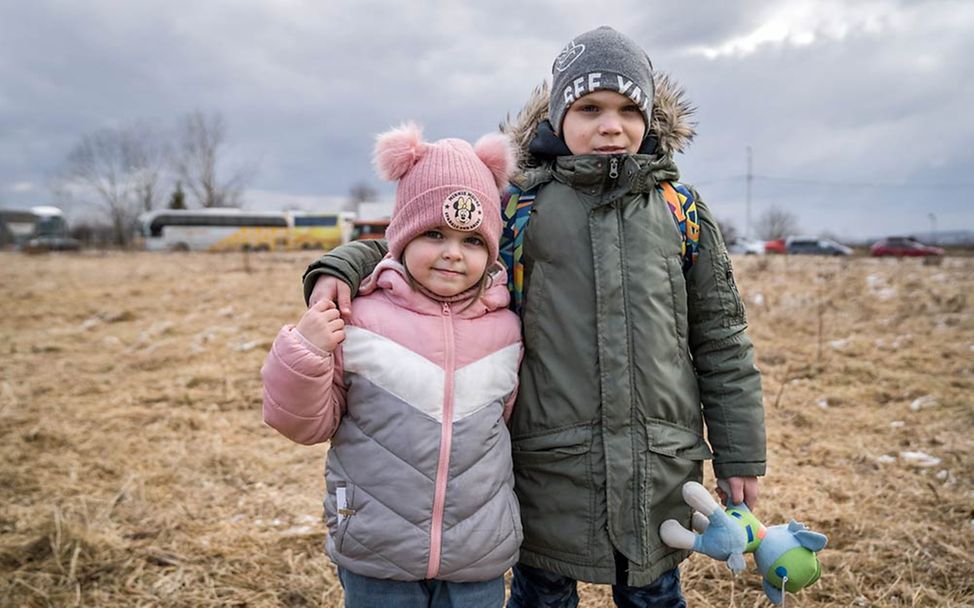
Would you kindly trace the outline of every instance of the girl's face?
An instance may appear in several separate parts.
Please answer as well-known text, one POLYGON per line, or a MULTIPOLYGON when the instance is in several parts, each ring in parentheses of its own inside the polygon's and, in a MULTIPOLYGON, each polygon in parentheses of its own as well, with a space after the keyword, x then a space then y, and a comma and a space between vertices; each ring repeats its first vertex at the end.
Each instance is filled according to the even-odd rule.
POLYGON ((646 127, 641 110, 632 100, 614 91, 600 90, 581 97, 572 104, 566 113, 562 126, 564 140, 572 153, 576 155, 587 154, 633 154, 637 152, 642 142, 646 127))
POLYGON ((488 261, 488 249, 482 237, 478 233, 457 231, 446 226, 441 226, 422 233, 407 244, 403 252, 403 263, 414 280, 431 292, 441 297, 449 297, 462 293, 477 284, 484 275, 488 261))

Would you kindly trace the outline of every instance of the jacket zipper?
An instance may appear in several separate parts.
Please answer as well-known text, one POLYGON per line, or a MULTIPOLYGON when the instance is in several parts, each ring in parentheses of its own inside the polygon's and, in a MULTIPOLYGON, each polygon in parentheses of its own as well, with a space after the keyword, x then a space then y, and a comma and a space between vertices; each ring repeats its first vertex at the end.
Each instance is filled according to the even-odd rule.
POLYGON ((434 489, 433 511, 430 534, 430 547, 427 579, 435 579, 439 572, 442 549, 442 538, 443 516, 445 508, 445 496, 452 439, 453 389, 455 354, 452 315, 448 303, 442 303, 442 313, 444 324, 445 347, 444 384, 444 396, 442 413, 441 436, 439 457, 434 489))
POLYGON ((611 156, 609 163, 609 177, 612 179, 617 179, 619 176, 619 158, 616 156, 611 156))

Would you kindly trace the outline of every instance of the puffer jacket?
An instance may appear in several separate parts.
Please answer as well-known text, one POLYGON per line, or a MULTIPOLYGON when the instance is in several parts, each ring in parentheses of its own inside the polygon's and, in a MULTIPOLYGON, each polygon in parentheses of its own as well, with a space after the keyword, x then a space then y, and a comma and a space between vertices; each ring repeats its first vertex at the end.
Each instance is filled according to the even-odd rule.
POLYGON ((411 289, 399 264, 389 259, 377 268, 346 320, 346 338, 333 357, 315 348, 289 325, 281 329, 261 371, 264 384, 264 420, 287 437, 305 445, 331 440, 326 469, 327 551, 336 564, 358 574, 377 578, 403 580, 437 579, 462 582, 487 580, 503 574, 516 561, 522 536, 518 505, 513 490, 510 438, 506 423, 516 393, 518 364, 522 353, 518 317, 506 309, 508 298, 503 273, 494 277, 494 285, 477 301, 450 304, 434 301, 411 289))
MULTIPOLYGON (((523 327, 525 353, 520 372, 520 389, 511 422, 516 488, 524 524, 521 562, 584 581, 613 584, 616 580, 616 551, 626 558, 629 585, 646 586, 686 557, 688 552, 665 547, 658 535, 659 524, 670 517, 689 525, 691 512, 680 494, 684 481, 702 479, 702 462, 712 459, 717 477, 754 476, 765 474, 765 434, 760 374, 756 368, 744 310, 718 226, 695 190, 700 231, 699 257, 684 275, 680 231, 657 186, 680 178, 673 158, 695 135, 688 118, 692 110, 678 87, 659 73, 650 136, 638 155, 572 155, 547 125, 547 89, 539 88, 516 120, 505 128, 521 146, 521 172, 512 180, 518 189, 537 193, 523 242, 524 284, 523 327)), ((358 244, 326 254, 304 273, 306 298, 320 274, 339 276, 354 286, 384 249, 376 244, 358 244)))

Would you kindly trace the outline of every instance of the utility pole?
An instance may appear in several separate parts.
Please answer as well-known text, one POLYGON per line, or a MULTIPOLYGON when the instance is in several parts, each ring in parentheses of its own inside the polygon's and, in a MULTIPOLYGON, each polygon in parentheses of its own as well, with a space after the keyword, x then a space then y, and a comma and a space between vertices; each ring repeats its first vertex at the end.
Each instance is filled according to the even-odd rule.
POLYGON ((752 174, 752 151, 750 146, 747 146, 747 163, 746 186, 746 211, 745 234, 745 240, 750 241, 751 239, 751 196, 753 175, 752 174))

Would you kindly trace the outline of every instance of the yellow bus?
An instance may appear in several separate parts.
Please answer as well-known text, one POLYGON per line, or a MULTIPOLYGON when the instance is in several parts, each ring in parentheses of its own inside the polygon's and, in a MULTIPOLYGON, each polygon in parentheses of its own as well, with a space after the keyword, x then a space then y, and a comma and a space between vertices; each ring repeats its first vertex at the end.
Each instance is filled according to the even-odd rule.
POLYGON ((232 208, 212 208, 195 210, 155 210, 142 215, 139 220, 146 249, 154 251, 276 251, 294 249, 333 248, 349 240, 354 214, 347 212, 251 211, 232 208))
POLYGON ((297 212, 290 212, 291 220, 291 233, 288 247, 292 249, 332 249, 351 240, 355 214, 350 212, 297 212))

